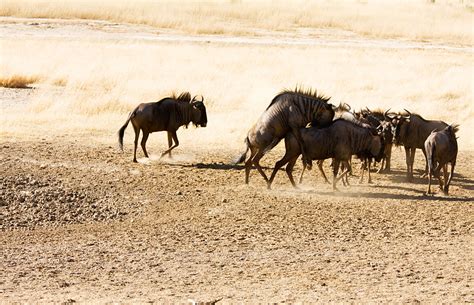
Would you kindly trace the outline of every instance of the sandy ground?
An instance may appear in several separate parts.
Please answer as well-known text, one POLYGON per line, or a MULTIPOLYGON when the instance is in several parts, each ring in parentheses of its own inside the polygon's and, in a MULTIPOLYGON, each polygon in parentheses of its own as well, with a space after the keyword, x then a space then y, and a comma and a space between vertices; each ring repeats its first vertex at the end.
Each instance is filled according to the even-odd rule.
MULTIPOLYGON (((314 172, 308 174, 301 190, 292 189, 283 171, 277 177, 274 190, 266 190, 262 179, 254 171, 249 187, 243 183, 244 174, 241 167, 221 163, 233 153, 222 150, 192 151, 198 159, 193 162, 170 162, 141 159, 139 164, 132 164, 130 144, 122 155, 109 145, 88 145, 83 142, 5 141, 0 146, 2 179, 1 208, 2 213, 0 298, 4 301, 63 301, 186 302, 188 298, 203 301, 221 298, 226 302, 244 301, 299 302, 404 301, 411 302, 473 302, 472 241, 474 179, 469 171, 473 152, 461 152, 450 196, 425 196, 426 181, 418 179, 412 184, 404 182, 402 151, 395 151, 394 173, 389 175, 374 174, 374 185, 360 184, 352 177, 352 185, 336 193, 314 172)), ((177 158, 185 152, 177 150, 177 158)))
MULTIPOLYGON (((23 136, 17 130, 0 138, 0 254, 0 302, 63 302, 186 303, 190 299, 203 302, 221 299, 222 303, 249 302, 431 302, 474 302, 473 262, 474 178, 470 166, 474 160, 473 150, 461 150, 449 197, 438 193, 432 196, 424 195, 428 181, 417 177, 425 161, 419 151, 415 163, 418 174, 414 183, 406 183, 404 152, 397 148, 393 154, 393 174, 373 174, 374 184, 358 183, 358 177, 351 178, 351 185, 336 192, 314 171, 307 174, 304 184, 297 190, 292 188, 283 170, 277 175, 273 190, 267 190, 262 178, 253 170, 250 185, 245 185, 243 167, 228 162, 240 152, 233 146, 207 146, 183 141, 176 151, 174 160, 161 160, 157 157, 164 148, 162 143, 150 141, 151 160, 141 159, 139 164, 132 163, 132 146, 130 134, 125 135, 125 153, 118 152, 113 134, 121 126, 112 126, 106 131, 81 130, 41 135, 31 127, 23 136)), ((34 90, 1 89, 2 112, 20 111, 34 90)), ((267 173, 283 152, 280 145, 263 161, 267 173)), ((201 129, 186 130, 199 138, 201 129)), ((165 138, 165 134, 152 134, 151 139, 165 138)), ((356 162, 355 175, 360 173, 356 162)))

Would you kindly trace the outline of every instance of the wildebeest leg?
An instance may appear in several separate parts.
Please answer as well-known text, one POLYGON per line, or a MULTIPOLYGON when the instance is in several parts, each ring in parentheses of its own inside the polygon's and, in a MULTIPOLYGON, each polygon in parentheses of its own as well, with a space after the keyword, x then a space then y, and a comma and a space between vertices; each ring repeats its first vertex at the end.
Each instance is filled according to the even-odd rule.
POLYGON ((138 140, 140 131, 140 128, 134 125, 132 121, 132 125, 134 129, 135 134, 134 147, 134 153, 133 162, 137 163, 136 154, 138 144, 138 140))
POLYGON ((379 170, 376 172, 379 173, 383 172, 384 165, 386 157, 383 157, 381 160, 379 170))
POLYGON ((299 145, 300 149, 302 155, 303 163, 308 165, 310 170, 311 168, 312 163, 311 161, 307 156, 303 141, 299 128, 292 128, 292 132, 296 138, 299 145))
POLYGON ((453 176, 455 164, 457 162, 453 161, 451 163, 451 168, 449 177, 447 182, 445 182, 444 194, 448 195, 449 189, 450 184, 453 176))
POLYGON ((339 170, 340 161, 336 159, 333 159, 333 190, 338 190, 336 186, 336 184, 339 179, 337 179, 337 174, 339 170))
POLYGON ((361 169, 362 171, 361 176, 359 180, 359 184, 363 183, 364 171, 365 173, 366 167, 367 169, 366 162, 367 162, 365 158, 362 163, 361 169))
POLYGON ((252 165, 252 161, 255 156, 257 152, 257 150, 254 150, 251 146, 250 149, 250 153, 248 158, 245 162, 245 183, 248 184, 249 182, 249 176, 252 165))
POLYGON ((428 186, 427 194, 431 194, 431 183, 433 167, 432 169, 430 165, 428 168, 428 177, 429 181, 428 186))
MULTIPOLYGON (((303 181, 303 176, 307 165, 305 165, 307 164, 303 162, 303 168, 301 174, 300 173, 299 183, 300 185, 303 181)), ((319 168, 319 165, 318 166, 319 168)), ((287 167, 288 169, 288 166, 287 167)))
POLYGON ((146 150, 146 144, 147 138, 148 140, 149 133, 144 130, 142 130, 143 134, 141 144, 142 149, 144 153, 145 157, 149 158, 148 154, 146 150))
POLYGON ((440 172, 442 168, 441 164, 435 164, 436 166, 434 170, 434 176, 438 179, 440 191, 441 189, 443 192, 443 184, 442 179, 440 173, 440 172))
MULTIPOLYGON (((443 167, 443 176, 444 186, 445 186, 448 179, 449 174, 448 171, 448 163, 446 163, 443 167)), ((444 187, 443 190, 444 192, 444 187)))
POLYGON ((286 154, 285 154, 282 159, 281 159, 275 163, 274 169, 269 180, 268 181, 267 185, 268 189, 271 189, 271 185, 279 169, 285 165, 286 164, 287 164, 290 159, 288 155, 286 154))
MULTIPOLYGON (((425 178, 427 174, 428 170, 428 164, 429 163, 425 162, 425 169, 424 173, 419 177, 424 178, 425 178)), ((426 152, 424 148, 422 148, 422 151, 424 155, 425 159, 425 161, 427 160, 426 157, 426 152)))
POLYGON ((179 146, 179 141, 177 136, 176 131, 171 131, 173 132, 169 132, 172 134, 172 138, 174 141, 174 145, 164 152, 162 154, 160 157, 160 158, 167 154, 171 154, 171 150, 179 146))
POLYGON ((414 166, 414 162, 415 158, 416 148, 411 148, 411 152, 410 167, 410 176, 413 181, 414 166))
POLYGON ((368 166, 368 183, 370 184, 372 183, 371 176, 371 164, 372 160, 370 159, 367 160, 368 166))
POLYGON ((322 175, 326 183, 330 184, 329 180, 328 180, 326 175, 325 174, 323 167, 324 160, 318 160, 317 162, 318 168, 322 175))
MULTIPOLYGON (((168 146, 169 150, 171 148, 173 144, 172 135, 170 132, 167 132, 168 140, 168 146)), ((169 154, 169 158, 172 158, 172 154, 170 150, 169 154)))
POLYGON ((392 144, 389 144, 389 148, 387 149, 387 153, 385 158, 383 158, 387 161, 384 163, 386 163, 384 171, 389 172, 391 171, 391 156, 392 148, 392 144))
POLYGON ((414 160, 414 153, 412 153, 412 149, 408 147, 405 147, 405 151, 407 167, 407 177, 408 181, 413 181, 413 169, 412 154, 414 160))
POLYGON ((293 157, 295 158, 290 159, 286 167, 286 172, 290 181, 292 184, 294 188, 298 188, 298 187, 295 182, 292 174, 294 166, 299 156, 293 157))
POLYGON ((345 161, 342 161, 342 169, 343 169, 341 174, 336 180, 337 183, 341 178, 345 186, 347 185, 344 182, 344 177, 348 178, 347 177, 347 176, 351 170, 351 166, 349 162, 347 160, 343 160, 345 161))
POLYGON ((254 158, 253 157, 252 163, 254 164, 258 171, 262 176, 266 182, 268 182, 268 178, 265 173, 261 167, 259 163, 260 159, 264 156, 264 152, 262 151, 258 151, 254 158))

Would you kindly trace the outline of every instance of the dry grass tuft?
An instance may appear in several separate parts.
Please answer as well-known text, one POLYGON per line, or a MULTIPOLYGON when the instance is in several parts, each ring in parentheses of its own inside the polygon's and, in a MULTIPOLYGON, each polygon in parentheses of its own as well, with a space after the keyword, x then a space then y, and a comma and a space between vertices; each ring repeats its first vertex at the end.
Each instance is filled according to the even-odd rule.
POLYGON ((36 83, 40 80, 40 76, 29 76, 15 75, 11 75, 13 76, 5 77, 0 77, 0 87, 11 88, 30 88, 30 85, 36 83))

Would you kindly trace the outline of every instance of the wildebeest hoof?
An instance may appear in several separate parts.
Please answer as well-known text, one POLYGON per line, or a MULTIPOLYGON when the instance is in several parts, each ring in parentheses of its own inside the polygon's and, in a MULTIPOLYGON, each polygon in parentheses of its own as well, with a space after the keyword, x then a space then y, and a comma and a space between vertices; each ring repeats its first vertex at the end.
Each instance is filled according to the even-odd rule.
POLYGON ((134 163, 138 163, 138 162, 135 158, 133 161, 134 163))

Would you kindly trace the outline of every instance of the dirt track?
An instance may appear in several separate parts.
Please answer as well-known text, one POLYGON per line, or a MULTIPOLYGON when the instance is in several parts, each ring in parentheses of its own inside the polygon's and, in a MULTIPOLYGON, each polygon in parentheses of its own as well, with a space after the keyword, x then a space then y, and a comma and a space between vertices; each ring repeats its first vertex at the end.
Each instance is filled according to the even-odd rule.
POLYGON ((220 162, 236 152, 216 151, 194 151, 199 162, 166 163, 155 160, 146 163, 132 164, 130 146, 123 155, 108 145, 88 146, 80 142, 66 143, 40 141, 36 142, 3 142, 1 146, 2 191, 1 195, 2 223, 1 245, 2 251, 1 301, 123 301, 186 302, 188 298, 204 302, 220 298, 227 302, 258 300, 276 302, 315 301, 409 301, 473 302, 472 252, 473 190, 474 182, 468 170, 473 161, 472 152, 460 152, 458 174, 454 180, 450 196, 423 196, 426 184, 420 178, 413 184, 404 183, 402 152, 395 151, 394 173, 390 175, 374 174, 374 185, 358 184, 355 177, 350 187, 334 192, 313 172, 308 174, 302 190, 292 190, 283 171, 278 175, 274 190, 266 191, 262 179, 254 172, 249 187, 243 184, 243 169, 220 162))

